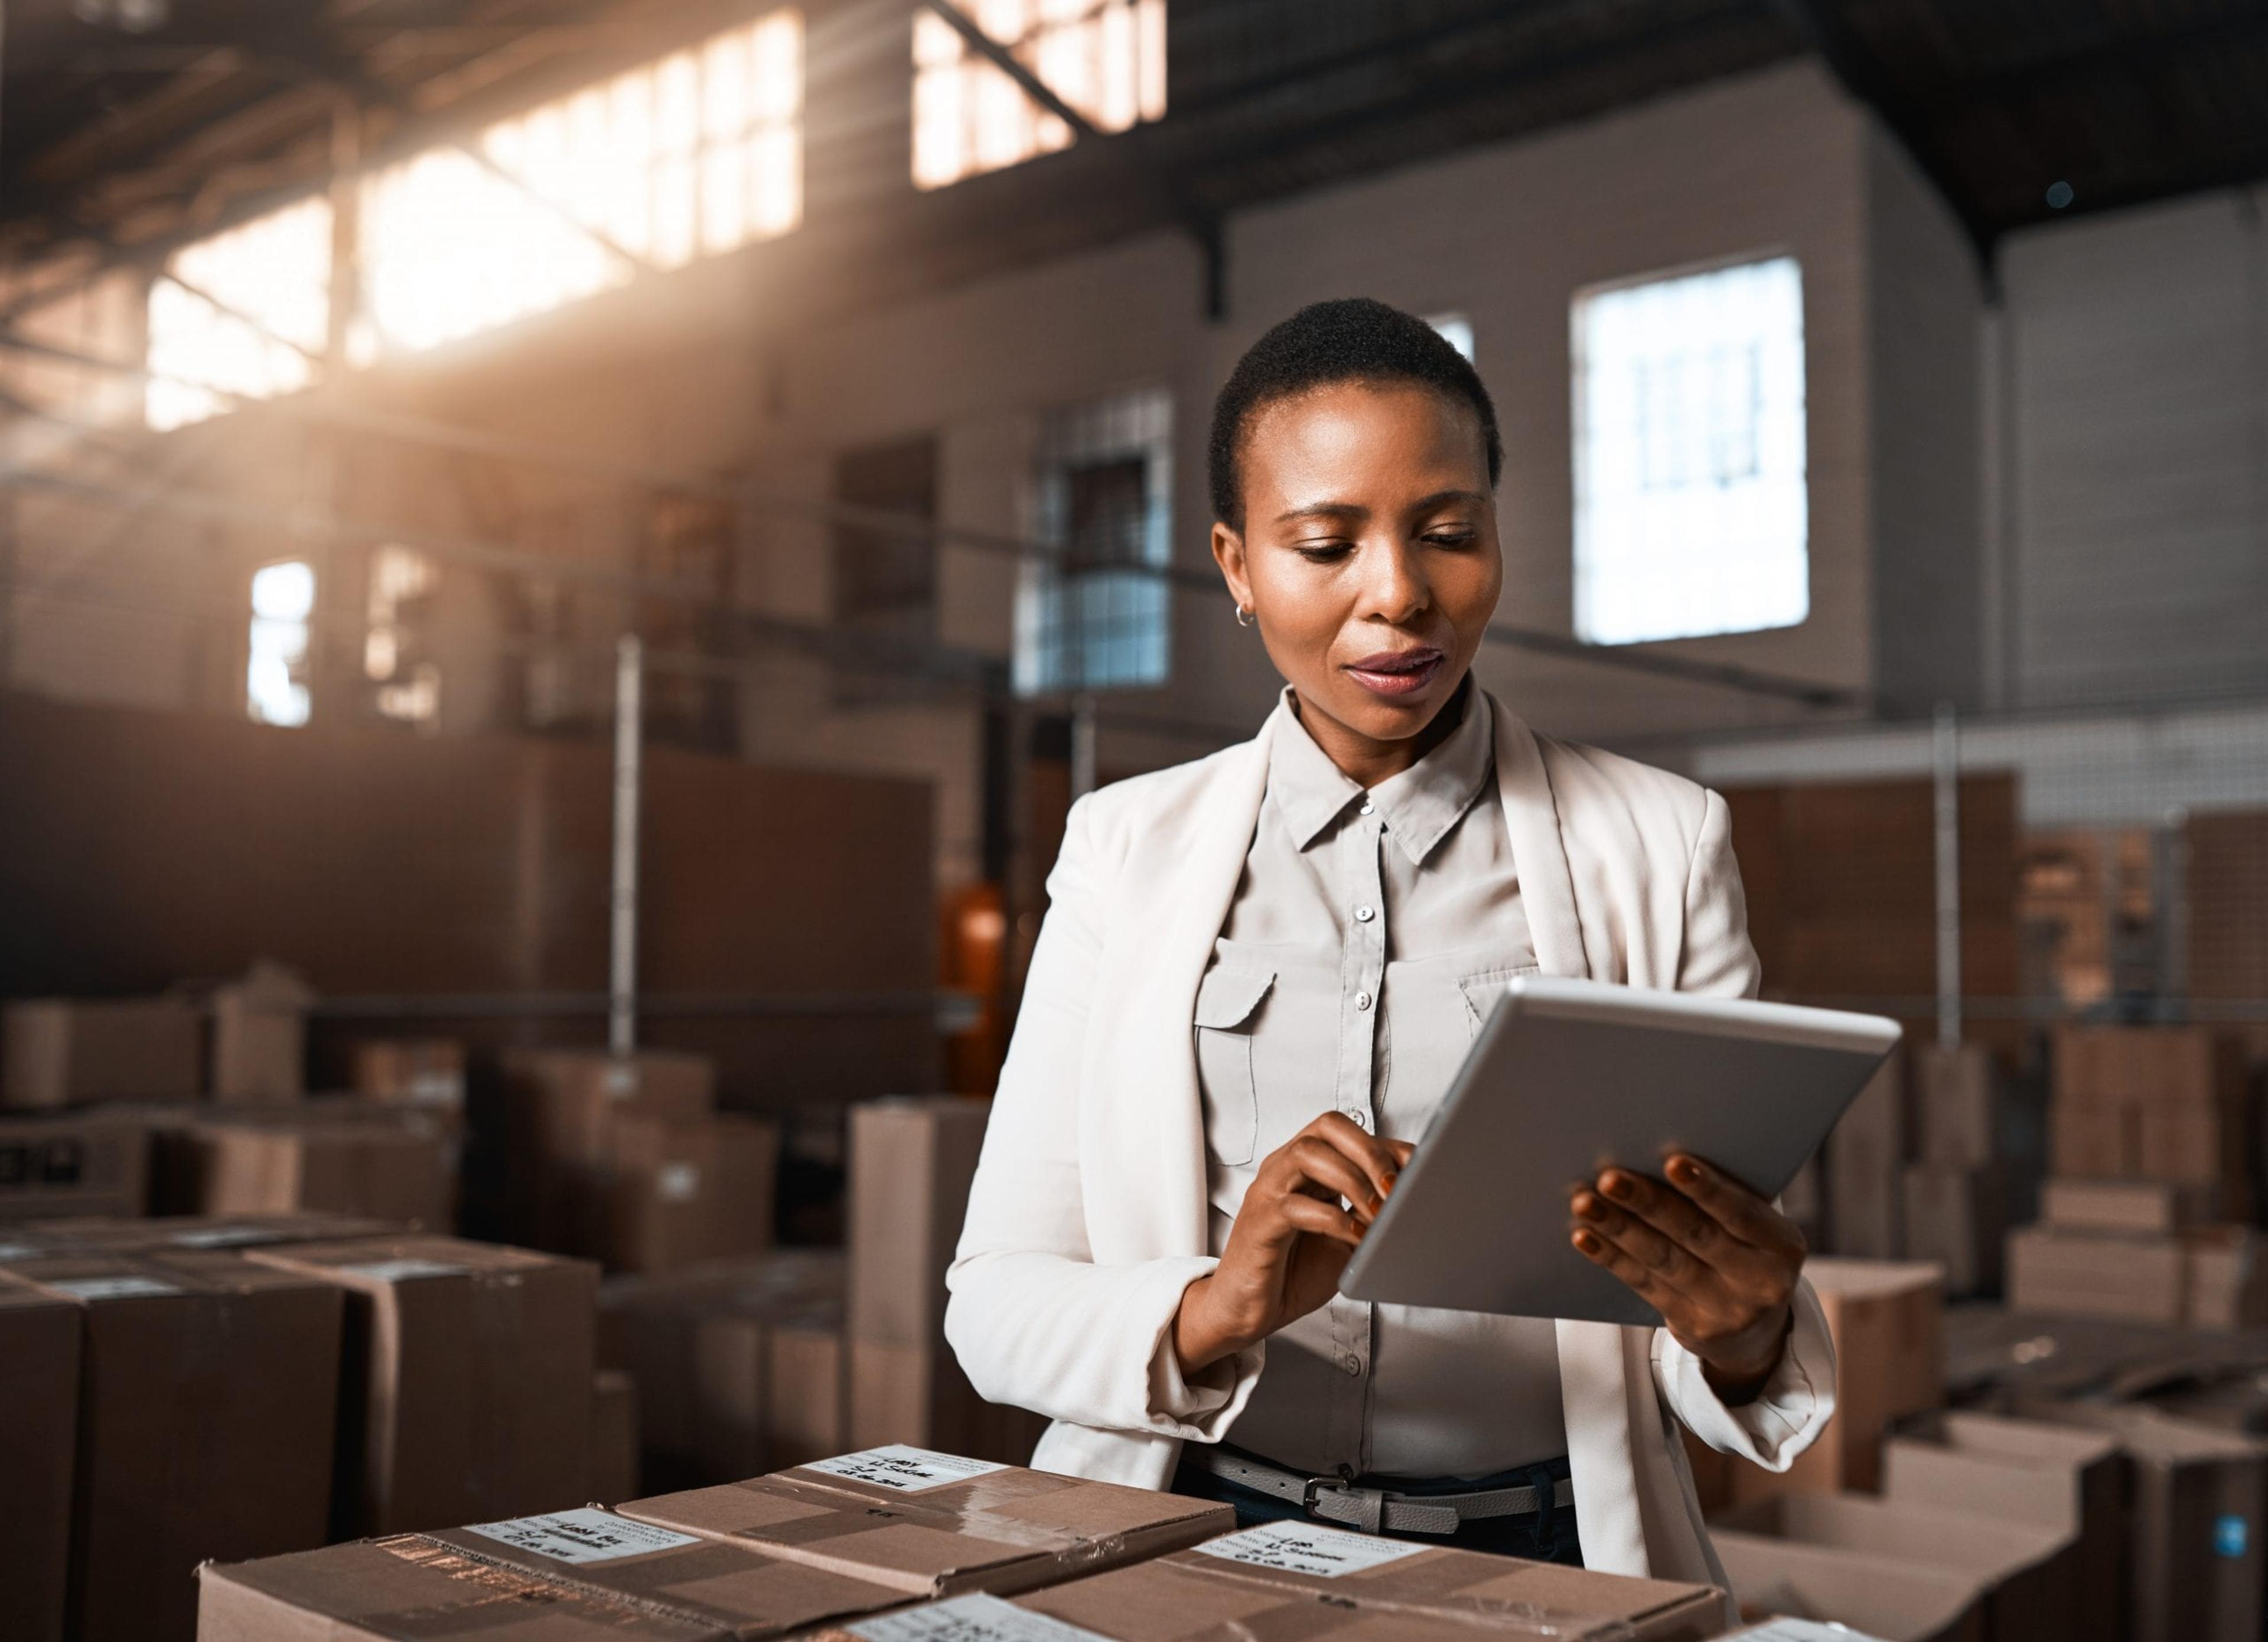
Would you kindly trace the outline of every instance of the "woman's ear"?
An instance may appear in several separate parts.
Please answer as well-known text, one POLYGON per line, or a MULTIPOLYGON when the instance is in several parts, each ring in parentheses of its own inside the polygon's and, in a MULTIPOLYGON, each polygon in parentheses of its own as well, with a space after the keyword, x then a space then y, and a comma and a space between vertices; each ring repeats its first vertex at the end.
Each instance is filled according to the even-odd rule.
POLYGON ((1213 557, 1224 578, 1233 601, 1240 609, 1249 609, 1254 606, 1243 540, 1241 534, 1217 519, 1211 526, 1211 546, 1213 557))

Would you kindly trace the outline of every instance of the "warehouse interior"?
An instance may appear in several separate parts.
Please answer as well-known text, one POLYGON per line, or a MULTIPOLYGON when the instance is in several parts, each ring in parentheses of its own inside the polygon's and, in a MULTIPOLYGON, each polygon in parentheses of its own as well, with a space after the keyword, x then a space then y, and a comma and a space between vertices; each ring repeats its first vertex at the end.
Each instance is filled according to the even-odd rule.
POLYGON ((1827 1636, 1830 1623, 1880 1642, 2257 1639, 2268 1623, 2268 11, 2235 0, 11 0, 0 54, 0 1630, 39 1642, 469 1637, 1270 1638, 1827 1636), (1765 999, 1894 1018, 1904 1039, 1780 1197, 1837 1348, 1836 1416, 1784 1472, 1684 1440, 1683 1472, 1729 1591, 1563 1568, 1513 1578, 1437 1548, 1367 1595, 1294 1558, 1219 1572, 1220 1507, 1027 1472, 1047 1415, 981 1397, 946 1339, 946 1278, 1074 803, 1251 739, 1285 686, 1211 563, 1207 433, 1215 394, 1248 348, 1306 304, 1359 295, 1422 318, 1478 372, 1501 426, 1503 592, 1471 674, 1536 731, 1657 765, 1723 794, 1765 999), (881 1557, 853 1543, 890 1515, 932 1538, 881 1557))

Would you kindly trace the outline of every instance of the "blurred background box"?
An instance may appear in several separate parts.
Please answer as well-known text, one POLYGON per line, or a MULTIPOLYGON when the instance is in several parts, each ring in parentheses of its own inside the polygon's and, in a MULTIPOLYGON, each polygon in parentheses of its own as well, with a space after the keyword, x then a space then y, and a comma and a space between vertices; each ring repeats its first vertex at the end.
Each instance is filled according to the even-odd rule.
POLYGON ((590 1498, 597 1270, 585 1262, 428 1235, 251 1248, 243 1257, 261 1266, 335 1285, 344 1297, 344 1344, 331 1538, 420 1530, 574 1507, 590 1498))
POLYGON ((232 1254, 59 1256, 17 1263, 13 1274, 79 1304, 84 1325, 70 1582, 72 1634, 81 1642, 191 1642, 195 1628, 194 1570, 202 1561, 268 1556, 322 1543, 327 1531, 341 1342, 342 1298, 334 1285, 249 1264, 232 1254))
POLYGON ((350 1083, 355 1093, 384 1101, 461 1111, 466 1101, 466 1047, 460 1041, 445 1038, 364 1039, 351 1046, 350 1083))
POLYGON ((2036 1526, 2075 1540, 2072 1574, 2076 1598, 2071 1635, 2086 1642, 2114 1642, 2121 1633, 2124 1608, 2126 1542, 2124 1480, 2117 1442, 2110 1436, 2036 1422, 1968 1412, 1948 1412, 1911 1422, 1884 1444, 1884 1496, 1893 1503, 2036 1526))
POLYGON ((1838 1255, 1858 1259, 1896 1260, 1905 1251, 1903 1174, 1911 1151, 1906 1047, 1901 1045, 1883 1064, 1831 1130, 1823 1152, 1830 1246, 1838 1255))
POLYGON ((2264 1241, 2259 1232, 2244 1225, 2194 1227, 2182 1236, 2185 1256, 2185 1321, 2193 1328, 2220 1330, 2250 1329, 2268 1326, 2268 1261, 2264 1261, 2264 1241))
POLYGON ((1731 1466, 1731 1499, 1740 1504, 1786 1492, 1874 1491, 1880 1488, 1881 1437, 1895 1419, 1940 1407, 1945 1399, 1941 1351, 1943 1275, 1933 1263, 1868 1261, 1814 1256, 1804 1270, 1817 1294, 1836 1347, 1837 1410, 1810 1447, 1783 1473, 1769 1473, 1749 1463, 1731 1466))
POLYGON ((1990 1160, 1974 1164, 1920 1163, 1907 1165, 1903 1176, 1906 1255, 1912 1260, 1934 1262, 1943 1269, 1948 1298, 1999 1292, 2002 1285, 2003 1250, 2010 1218, 2011 1179, 2007 1164, 1990 1160))
POLYGON ((1952 1167, 1987 1166, 2004 1156, 2005 1148, 1999 1138, 2001 1079, 1990 1049, 1981 1043, 1942 1044, 1926 1041, 1910 1047, 1921 1160, 1927 1164, 1952 1167))
POLYGON ((633 1272, 666 1272, 708 1262, 761 1254, 772 1241, 780 1129, 770 1120, 732 1115, 678 1118, 634 1113, 615 1116, 609 1192, 609 1233, 603 1257, 608 1269, 633 1272))
POLYGON ((81 1356, 81 1317, 73 1300, 33 1286, 0 1269, 0 1593, 4 1593, 8 1635, 26 1642, 63 1642, 81 1356))
POLYGON ((151 1141, 149 1124, 137 1116, 98 1109, 40 1116, 0 1116, 0 1223, 73 1216, 139 1216, 148 1210, 151 1141))
POLYGON ((26 1228, 60 1252, 128 1254, 230 1250, 265 1245, 320 1241, 404 1233, 412 1229, 404 1224, 343 1214, 311 1212, 214 1216, 188 1215, 156 1217, 70 1217, 33 1221, 26 1228))
POLYGON ((1778 1615, 1833 1620, 1880 1642, 1988 1642, 1981 1611, 1984 1593, 1977 1580, 1948 1571, 1927 1569, 1867 1553, 1727 1529, 1712 1533, 1713 1543, 1744 1620, 1778 1615))
POLYGON ((1793 1492, 1734 1508, 1712 1526, 1782 1541, 1849 1551, 1967 1577, 1979 1591, 1987 1642, 2067 1642, 2077 1631, 2078 1557, 2076 1530, 1992 1518, 1944 1501, 1918 1505, 1859 1495, 1793 1492))
POLYGON ((615 1120, 619 1117, 648 1117, 688 1122, 710 1116, 715 1107, 715 1064, 703 1056, 652 1049, 618 1056, 599 1049, 509 1050, 503 1058, 507 1108, 507 1231, 537 1247, 593 1257, 603 1256, 610 1218, 615 1120))
POLYGON ((2043 1185, 2041 1211, 2043 1222, 2061 1229, 2104 1231, 2139 1233, 2172 1233, 2212 1222, 2219 1218, 2218 1190, 2213 1184, 2109 1179, 2076 1179, 2058 1177, 2043 1185))
POLYGON ((452 1143, 425 1123, 347 1120, 327 1114, 312 1117, 281 1113, 245 1120, 209 1119, 195 1125, 192 1135, 201 1160, 200 1211, 211 1217, 317 1211, 414 1225, 432 1231, 446 1231, 454 1225, 456 1193, 455 1157, 452 1143))
POLYGON ((49 1108, 103 1101, 195 1101, 199 1092, 203 1022, 196 1007, 184 999, 171 997, 121 1000, 37 999, 11 1002, 0 1008, 0 1106, 31 1109, 49 1108))
POLYGON ((2009 1233, 2007 1247, 2009 1304, 2020 1310, 2178 1325, 2186 1316, 2188 1261, 2180 1239, 2073 1230, 2036 1225, 2009 1233))
POLYGON ((263 959, 244 978, 218 986, 211 992, 212 1047, 208 1092, 212 1101, 224 1105, 260 1105, 294 1102, 306 1093, 306 1017, 318 995, 294 969, 263 959))
POLYGON ((640 1494, 638 1456, 639 1446, 637 1388, 633 1377, 624 1371, 602 1369, 594 1372, 591 1392, 590 1491, 598 1504, 615 1504, 640 1494))

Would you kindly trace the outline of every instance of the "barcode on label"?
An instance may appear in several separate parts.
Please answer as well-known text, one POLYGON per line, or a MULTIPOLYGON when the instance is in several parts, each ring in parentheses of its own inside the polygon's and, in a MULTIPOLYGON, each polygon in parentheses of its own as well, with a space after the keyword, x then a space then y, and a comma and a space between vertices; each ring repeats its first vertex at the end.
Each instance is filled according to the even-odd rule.
POLYGON ((1015 1606, 990 1594, 974 1594, 920 1608, 860 1621, 846 1627, 850 1633, 868 1642, 1108 1642, 1097 1633, 1015 1606))
POLYGON ((585 1564, 637 1556, 700 1543, 696 1537, 618 1517, 596 1508, 583 1509, 471 1526, 469 1531, 517 1548, 569 1564, 585 1564))
POLYGON ((1204 1554, 1241 1564, 1327 1578, 1337 1578, 1416 1554, 1427 1548, 1310 1524, 1284 1522, 1265 1524, 1207 1542, 1195 1548, 1204 1554))
POLYGON ((1007 1468, 1001 1464, 938 1453, 904 1445, 892 1445, 810 1463, 806 1469, 903 1491, 917 1491, 955 1483, 1007 1468))

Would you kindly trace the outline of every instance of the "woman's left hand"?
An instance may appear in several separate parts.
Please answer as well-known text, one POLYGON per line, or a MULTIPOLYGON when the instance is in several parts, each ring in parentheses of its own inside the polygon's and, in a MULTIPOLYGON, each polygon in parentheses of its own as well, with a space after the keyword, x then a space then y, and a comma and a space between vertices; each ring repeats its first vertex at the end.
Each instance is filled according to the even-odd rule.
POLYGON ((1621 1167, 1609 1167, 1572 1197, 1571 1240, 1579 1252, 1611 1272, 1661 1314, 1674 1337, 1701 1359, 1712 1386, 1731 1404, 1756 1396, 1779 1364, 1792 1319, 1791 1301, 1807 1249, 1802 1232, 1766 1199, 1696 1158, 1676 1152, 1665 1160, 1668 1184, 1621 1167))

